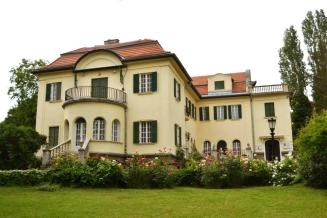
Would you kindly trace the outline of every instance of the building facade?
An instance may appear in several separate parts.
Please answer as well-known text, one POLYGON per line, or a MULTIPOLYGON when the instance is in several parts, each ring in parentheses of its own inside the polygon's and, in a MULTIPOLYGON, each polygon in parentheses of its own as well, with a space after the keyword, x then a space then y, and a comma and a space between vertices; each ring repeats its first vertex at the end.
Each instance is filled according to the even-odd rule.
MULTIPOLYGON (((247 148, 254 157, 270 159, 276 157, 280 158, 285 154, 292 151, 292 138, 289 99, 289 94, 286 85, 256 86, 249 71, 229 74, 216 74, 191 78, 175 54, 164 50, 158 41, 146 39, 122 43, 117 40, 108 40, 102 46, 87 47, 61 54, 59 58, 50 64, 35 71, 39 81, 39 86, 36 131, 47 136, 51 157, 67 151, 83 151, 85 156, 105 156, 122 158, 137 153, 150 156, 163 152, 174 155, 179 146, 188 154, 194 145, 199 152, 209 155, 221 155, 228 149, 236 155, 244 155, 247 148), (272 148, 269 143, 270 133, 267 120, 271 116, 277 120, 275 131, 275 143, 272 148)), ((38 155, 42 155, 41 150, 38 155)))

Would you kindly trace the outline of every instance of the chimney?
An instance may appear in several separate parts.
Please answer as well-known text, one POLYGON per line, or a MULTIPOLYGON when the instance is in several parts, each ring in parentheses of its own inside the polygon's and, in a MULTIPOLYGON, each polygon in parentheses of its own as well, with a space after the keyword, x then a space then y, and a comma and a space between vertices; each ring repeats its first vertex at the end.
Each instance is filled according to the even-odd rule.
POLYGON ((114 44, 119 43, 119 39, 109 39, 105 41, 104 40, 104 45, 114 44))

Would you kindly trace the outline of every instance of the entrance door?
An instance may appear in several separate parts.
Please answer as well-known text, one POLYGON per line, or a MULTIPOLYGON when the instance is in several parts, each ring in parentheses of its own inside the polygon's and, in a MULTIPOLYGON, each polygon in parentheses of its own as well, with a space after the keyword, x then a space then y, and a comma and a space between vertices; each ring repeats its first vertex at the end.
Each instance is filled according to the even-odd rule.
POLYGON ((92 79, 92 85, 91 96, 95 98, 107 98, 108 94, 108 78, 99 78, 95 79, 92 79))
POLYGON ((224 140, 220 140, 217 144, 217 152, 220 154, 226 154, 227 148, 227 144, 224 140))
POLYGON ((280 162, 280 148, 279 141, 275 140, 267 140, 265 143, 265 148, 266 160, 269 161, 273 161, 277 157, 280 162))

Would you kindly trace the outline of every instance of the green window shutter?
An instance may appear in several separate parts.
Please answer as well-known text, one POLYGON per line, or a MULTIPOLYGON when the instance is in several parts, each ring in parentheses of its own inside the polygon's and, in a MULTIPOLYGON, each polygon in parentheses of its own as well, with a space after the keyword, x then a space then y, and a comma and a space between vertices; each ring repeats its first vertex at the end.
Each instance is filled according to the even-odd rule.
POLYGON ((274 103, 272 102, 268 102, 270 103, 265 103, 265 115, 266 117, 270 117, 275 116, 274 105, 274 103))
POLYGON ((197 108, 195 106, 195 121, 197 118, 197 108))
POLYGON ((181 86, 178 82, 177 86, 178 84, 178 98, 180 101, 181 97, 181 86))
POLYGON ((210 120, 209 107, 205 107, 206 113, 205 111, 207 118, 206 116, 207 119, 205 120, 210 120))
POLYGON ((217 106, 214 106, 214 120, 217 120, 217 106))
POLYGON ((217 90, 224 89, 224 81, 215 81, 215 90, 217 90))
POLYGON ((152 143, 156 143, 157 141, 157 121, 151 121, 151 141, 152 143))
POLYGON ((50 101, 51 89, 51 84, 47 84, 46 87, 46 101, 50 101))
POLYGON ((134 122, 133 125, 133 143, 135 144, 139 144, 139 122, 134 122))
POLYGON ((175 99, 177 96, 176 93, 177 95, 176 90, 176 79, 174 79, 174 95, 175 99))
POLYGON ((175 124, 174 127, 175 143, 175 145, 178 145, 177 138, 177 127, 178 129, 177 124, 175 124))
POLYGON ((181 142, 182 138, 182 134, 181 127, 178 128, 179 133, 179 137, 178 144, 181 145, 182 143, 181 144, 182 140, 181 142))
POLYGON ((227 106, 224 106, 224 119, 227 119, 227 106))
POLYGON ((53 147, 54 146, 58 145, 59 129, 59 127, 50 127, 49 130, 49 146, 53 147))
POLYGON ((238 111, 240 120, 242 117, 242 106, 240 105, 238 105, 238 111))
POLYGON ((133 92, 135 93, 139 93, 139 74, 134 74, 133 77, 133 92))
POLYGON ((55 85, 57 85, 57 93, 56 100, 60 100, 61 98, 61 84, 63 83, 59 82, 55 85))
POLYGON ((151 91, 153 92, 157 91, 157 72, 153 72, 151 76, 152 83, 151 87, 151 91))
POLYGON ((231 119, 232 118, 231 113, 231 105, 228 105, 228 118, 231 119))
POLYGON ((200 114, 199 118, 200 116, 200 121, 203 121, 203 113, 202 112, 203 108, 201 106, 199 109, 199 116, 200 114))

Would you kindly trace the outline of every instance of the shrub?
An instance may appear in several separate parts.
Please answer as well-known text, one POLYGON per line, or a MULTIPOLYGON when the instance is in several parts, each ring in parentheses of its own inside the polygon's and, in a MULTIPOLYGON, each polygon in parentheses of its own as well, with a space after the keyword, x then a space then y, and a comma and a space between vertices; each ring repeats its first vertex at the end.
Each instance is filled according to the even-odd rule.
POLYGON ((37 167, 38 162, 35 157, 34 153, 38 151, 41 145, 45 143, 46 137, 38 134, 33 128, 29 127, 20 126, 16 126, 12 124, 0 124, 0 169, 4 170, 15 169, 25 169, 37 167))
POLYGON ((296 160, 291 157, 286 157, 285 159, 279 162, 277 160, 272 163, 272 173, 271 182, 269 182, 275 186, 283 186, 288 185, 294 183, 298 173, 298 166, 296 160))
POLYGON ((47 176, 46 178, 47 171, 34 169, 30 169, 32 170, 16 170, 0 171, 0 184, 1 186, 10 185, 35 185, 40 184, 47 181, 47 176))
POLYGON ((271 167, 269 167, 267 161, 253 159, 255 160, 243 160, 241 164, 242 164, 243 170, 243 185, 246 186, 257 186, 268 185, 271 179, 271 175, 272 175, 271 171, 271 167))
POLYGON ((200 167, 195 167, 187 166, 189 167, 179 169, 179 170, 174 171, 175 182, 177 186, 187 186, 198 187, 202 186, 201 178, 202 176, 202 168, 200 167))
POLYGON ((306 184, 314 187, 323 188, 327 188, 327 124, 327 109, 319 115, 314 115, 307 125, 299 133, 298 137, 295 141, 295 144, 298 149, 299 165, 299 169, 300 173, 304 180, 306 184))

